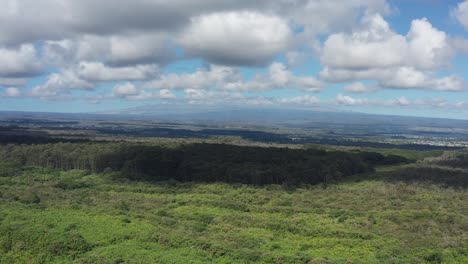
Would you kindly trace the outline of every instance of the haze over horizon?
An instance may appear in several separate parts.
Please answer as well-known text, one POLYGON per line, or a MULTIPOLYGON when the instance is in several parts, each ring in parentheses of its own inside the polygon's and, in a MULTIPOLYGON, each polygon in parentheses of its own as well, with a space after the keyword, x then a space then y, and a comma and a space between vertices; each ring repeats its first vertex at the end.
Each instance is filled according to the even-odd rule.
POLYGON ((378 114, 468 119, 468 97, 466 93, 468 42, 468 0, 431 1, 375 0, 342 1, 338 0, 219 1, 209 0, 182 1, 138 0, 132 2, 121 0, 77 0, 63 1, 5 0, 0 15, 0 111, 61 112, 89 112, 122 111, 156 105, 168 109, 225 108, 321 109, 378 114))

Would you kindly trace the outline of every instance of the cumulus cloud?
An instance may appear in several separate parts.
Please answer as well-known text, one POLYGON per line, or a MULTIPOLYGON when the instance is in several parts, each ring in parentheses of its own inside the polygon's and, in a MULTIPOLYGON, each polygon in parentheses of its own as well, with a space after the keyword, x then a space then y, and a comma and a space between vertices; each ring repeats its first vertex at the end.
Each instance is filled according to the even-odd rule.
MULTIPOLYGON (((319 74, 321 78, 333 82, 340 82, 366 80, 376 80, 380 86, 390 88, 413 89, 428 89, 444 91, 460 91, 464 89, 464 80, 457 76, 436 77, 434 73, 438 68, 448 65, 454 53, 449 39, 445 32, 440 31, 432 26, 427 19, 413 20, 410 30, 406 36, 400 35, 391 30, 390 26, 380 15, 364 16, 360 29, 349 34, 345 33, 332 34, 325 42, 320 60, 325 67, 319 74)), ((356 86, 351 88, 360 88, 356 86)))
POLYGON ((423 72, 415 70, 414 68, 405 67, 401 67, 392 72, 392 75, 388 77, 381 81, 381 85, 385 87, 395 88, 420 89, 429 89, 441 91, 464 91, 464 80, 459 77, 454 75, 441 78, 432 78, 423 72))
POLYGON ((299 96, 288 98, 281 98, 277 100, 278 102, 288 104, 308 105, 312 105, 317 104, 321 101, 320 100, 318 97, 314 96, 306 95, 302 95, 304 96, 299 96))
POLYGON ((272 81, 271 86, 277 88, 295 88, 310 92, 318 92, 323 88, 323 84, 319 81, 312 77, 297 76, 287 69, 285 65, 281 63, 276 62, 271 64, 269 71, 270 77, 272 81))
POLYGON ((40 74, 41 69, 41 65, 39 61, 35 47, 31 44, 24 44, 16 49, 0 48, 0 77, 12 78, 15 77, 29 77, 40 74))
POLYGON ((392 100, 389 101, 390 106, 391 105, 405 106, 410 105, 410 101, 405 97, 403 96, 396 99, 392 100))
POLYGON ((0 44, 17 45, 27 42, 44 42, 47 61, 64 62, 75 60, 99 61, 108 64, 122 66, 138 64, 146 64, 170 60, 174 55, 173 42, 179 38, 188 47, 186 52, 192 52, 210 61, 247 65, 265 63, 286 47, 291 33, 281 8, 287 1, 279 1, 275 3, 270 1, 198 0, 188 2, 179 0, 169 1, 157 1, 135 0, 130 6, 126 0, 103 0, 98 2, 89 0, 69 1, 43 0, 39 3, 32 0, 6 0, 0 13, 0 44), (250 45, 248 50, 254 47, 258 50, 249 54, 240 53, 241 46, 250 45), (226 50, 230 52, 237 50, 237 54, 223 55, 226 50), (43 17, 36 14, 48 14, 43 17))
POLYGON ((158 66, 154 65, 141 65, 122 67, 111 67, 107 66, 100 62, 81 62, 78 66, 76 70, 79 77, 85 80, 96 82, 110 81, 129 80, 135 81, 136 80, 146 80, 150 78, 155 77, 159 72, 158 66))
POLYGON ((150 92, 143 90, 138 93, 139 94, 125 96, 125 99, 129 100, 138 101, 159 100, 166 100, 175 99, 176 97, 177 96, 170 91, 166 89, 163 89, 157 92, 150 92))
POLYGON ((144 84, 144 88, 157 89, 218 89, 238 92, 243 91, 251 92, 252 91, 262 91, 286 88, 293 89, 298 89, 310 92, 318 92, 323 88, 323 84, 319 81, 312 77, 302 76, 295 76, 283 63, 273 62, 268 69, 268 74, 258 74, 250 80, 243 80, 239 70, 236 68, 224 66, 210 65, 209 67, 197 70, 193 73, 185 74, 171 74, 161 75, 159 79, 152 80, 144 84))
MULTIPOLYGON (((49 74, 45 83, 33 87, 27 94, 27 96, 36 97, 47 100, 63 99, 70 98, 71 93, 76 90, 84 90, 93 91, 101 82, 124 81, 137 81, 150 79, 158 75, 160 69, 155 65, 141 65, 122 67, 109 67, 100 62, 82 62, 77 65, 63 69, 59 72, 49 74)), ((116 96, 113 98, 129 98, 130 94, 124 94, 125 92, 129 93, 132 83, 128 82, 123 84, 118 84, 114 90, 116 96), (126 96, 117 96, 121 93, 126 96)))
POLYGON ((44 44, 44 56, 47 61, 58 65, 65 65, 71 62, 88 61, 97 61, 114 66, 128 66, 142 64, 163 63, 168 62, 175 57, 174 49, 171 45, 171 41, 166 33, 150 33, 141 34, 135 34, 104 36, 85 35, 74 39, 65 39, 58 41, 46 41, 44 44))
POLYGON ((167 89, 162 89, 156 92, 149 91, 145 90, 140 86, 130 82, 115 85, 110 94, 98 95, 87 96, 87 101, 94 103, 98 103, 105 100, 121 99, 133 101, 140 101, 163 100, 172 100, 177 98, 177 96, 167 89))
POLYGON ((4 96, 7 97, 19 97, 21 96, 21 92, 18 88, 14 87, 9 87, 5 89, 4 96))
POLYGON ((366 99, 361 99, 353 98, 353 97, 341 94, 338 94, 336 98, 336 102, 341 105, 353 106, 358 105, 367 104, 368 100, 366 99))
POLYGON ((334 103, 339 106, 350 107, 363 106, 391 108, 400 107, 410 108, 415 109, 425 109, 429 108, 450 110, 457 109, 463 109, 467 107, 466 102, 462 101, 454 102, 448 101, 447 99, 439 97, 435 98, 424 98, 414 99, 410 100, 404 96, 401 96, 397 98, 384 100, 380 99, 357 98, 342 94, 338 94, 334 100, 334 103))
POLYGON ((451 13, 454 18, 467 30, 468 30, 468 0, 463 1, 465 2, 460 2, 457 6, 457 7, 451 10, 451 13))
POLYGON ((164 99, 164 100, 171 99, 175 99, 176 95, 171 92, 170 90, 166 89, 162 89, 157 92, 149 92, 142 89, 136 86, 135 84, 127 82, 127 83, 116 85, 113 89, 111 98, 118 98, 137 101, 151 100, 155 100, 164 99))
POLYGON ((184 92, 184 98, 188 103, 193 104, 216 105, 243 105, 262 106, 279 105, 297 107, 301 107, 314 106, 320 104, 321 101, 318 97, 309 95, 304 95, 292 97, 278 98, 259 96, 247 96, 241 93, 229 91, 212 90, 186 89, 184 92))
POLYGON ((224 105, 239 102, 247 103, 248 98, 241 93, 225 91, 215 90, 206 90, 194 89, 190 88, 184 90, 184 97, 187 102, 191 104, 195 104, 224 105))
POLYGON ((400 65, 406 57, 403 51, 406 49, 406 41, 404 37, 392 32, 387 22, 380 16, 380 15, 376 15, 372 17, 366 17, 363 22, 363 28, 351 34, 343 33, 333 34, 325 41, 321 60, 322 64, 335 68, 359 69, 385 67, 400 65))
POLYGON ((160 78, 150 81, 144 84, 144 88, 155 89, 202 89, 215 88, 223 85, 229 82, 241 80, 240 72, 234 68, 225 66, 209 65, 208 67, 199 69, 192 73, 182 74, 177 74, 173 73, 161 75, 160 78))
POLYGON ((422 72, 410 67, 396 67, 398 68, 378 69, 355 70, 326 68, 320 72, 319 76, 323 79, 333 82, 340 82, 366 80, 374 80, 378 81, 378 86, 385 88, 398 89, 413 89, 460 92, 464 90, 464 79, 455 75, 445 76, 447 77, 437 78, 433 72, 422 72))
POLYGON ((436 29, 429 23, 427 19, 413 20, 409 33, 406 36, 400 35, 392 31, 389 25, 380 15, 364 16, 361 29, 350 34, 344 33, 332 34, 325 42, 321 58, 321 62, 325 65, 335 68, 357 69, 384 68, 402 66, 414 67, 420 69, 432 69, 447 64, 452 54, 447 35, 443 32, 436 29))
POLYGON ((188 2, 183 0, 162 1, 134 0, 130 6, 126 0, 70 0, 66 1, 48 0, 5 0, 0 11, 0 42, 12 44, 42 40, 59 40, 70 37, 87 34, 96 35, 108 35, 121 34, 125 32, 144 32, 155 31, 176 32, 190 24, 191 18, 211 13, 244 11, 274 14, 293 21, 295 25, 303 27, 308 34, 327 33, 333 30, 341 30, 354 22, 354 18, 363 11, 387 13, 390 9, 385 0, 359 0, 353 1, 331 0, 326 1, 318 0, 280 0, 276 1, 264 0, 192 0, 188 2), (48 14, 43 16, 37 14, 48 14))
POLYGON ((372 92, 377 90, 377 87, 373 86, 366 85, 361 82, 353 82, 353 83, 346 85, 343 88, 345 91, 353 93, 365 93, 372 92))
MULTIPOLYGON (((79 94, 74 90, 88 90, 96 100, 179 100, 172 90, 177 89, 184 91, 186 100, 191 102, 232 101, 248 104, 277 105, 281 104, 302 105, 320 104, 320 99, 307 93, 322 91, 328 82, 345 82, 344 91, 350 93, 366 93, 381 89, 412 89, 444 91, 463 91, 465 83, 462 77, 451 74, 440 75, 441 69, 448 72, 450 63, 456 52, 468 53, 466 39, 459 37, 452 37, 435 27, 425 18, 412 20, 409 31, 402 34, 393 30, 384 17, 393 11, 387 0, 358 0, 354 1, 332 0, 257 0, 196 0, 188 1, 134 0, 130 6, 126 0, 71 0, 67 1, 49 0, 5 0, 0 12, 0 84, 4 90, 3 96, 32 96, 50 100, 79 94), (183 60, 199 58, 205 66, 190 72, 176 72, 167 64, 175 61, 185 65, 183 60), (296 97, 276 98, 261 97, 259 93, 277 89, 294 89, 302 93, 296 97), (317 58, 322 66, 318 79, 295 68, 317 58), (48 75, 44 83, 28 89, 29 78, 38 76, 46 69, 48 75), (103 95, 99 88, 112 84, 114 90, 103 95), (243 66, 265 67, 244 71, 243 66)), ((414 101, 401 97, 392 100, 380 101, 340 94, 332 102, 341 105, 383 104, 396 106, 415 105, 414 101)), ((467 0, 453 8, 450 14, 466 28, 467 0)))
POLYGON ((73 36, 81 34, 108 35, 125 32, 146 31, 174 31, 189 23, 190 17, 207 12, 221 10, 228 10, 240 8, 254 8, 267 1, 259 1, 255 4, 250 1, 239 1, 229 0, 225 1, 209 0, 194 0, 189 2, 180 0, 166 1, 160 1, 134 0, 131 5, 125 0, 72 0, 68 1, 46 0, 6 0, 0 11, 0 41, 12 44, 31 41, 44 40, 59 40, 69 36, 73 36), (37 14, 48 14, 43 16, 37 14), (8 25, 15 25, 14 28, 8 25))
POLYGON ((324 1, 320 0, 298 1, 284 0, 286 1, 270 1, 277 3, 275 9, 286 17, 297 27, 302 28, 300 36, 308 40, 314 39, 317 34, 327 34, 331 32, 344 31, 350 30, 355 24, 356 18, 360 16, 363 11, 369 13, 378 13, 387 14, 392 11, 386 0, 357 0, 353 1, 331 0, 324 1))
POLYGON ((112 94, 117 97, 121 97, 122 98, 127 96, 136 95, 140 93, 140 92, 136 87, 134 84, 130 83, 127 82, 127 83, 116 85, 113 89, 112 94))
POLYGON ((288 42, 291 36, 291 32, 286 21, 279 17, 253 12, 241 11, 243 12, 225 12, 208 14, 193 18, 190 25, 183 33, 181 39, 181 43, 185 48, 187 53, 194 56, 200 56, 215 64, 240 65, 263 65, 272 60, 274 56, 288 47, 288 42))
POLYGON ((52 73, 47 77, 47 81, 43 84, 33 87, 30 92, 30 96, 48 100, 57 99, 69 94, 71 90, 91 90, 95 88, 95 85, 89 82, 78 77, 74 71, 69 70, 65 70, 59 73, 52 73))

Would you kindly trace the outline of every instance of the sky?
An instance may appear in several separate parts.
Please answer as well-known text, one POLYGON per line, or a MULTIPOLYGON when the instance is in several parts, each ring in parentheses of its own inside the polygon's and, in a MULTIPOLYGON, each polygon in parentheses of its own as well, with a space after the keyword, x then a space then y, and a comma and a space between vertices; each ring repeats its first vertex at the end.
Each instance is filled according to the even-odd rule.
POLYGON ((264 108, 351 111, 367 113, 468 119, 467 81, 468 77, 468 0, 256 0, 99 0, 0 0, 0 111, 66 112, 107 112, 117 111, 121 113, 146 106, 158 106, 167 109, 195 109, 264 108))

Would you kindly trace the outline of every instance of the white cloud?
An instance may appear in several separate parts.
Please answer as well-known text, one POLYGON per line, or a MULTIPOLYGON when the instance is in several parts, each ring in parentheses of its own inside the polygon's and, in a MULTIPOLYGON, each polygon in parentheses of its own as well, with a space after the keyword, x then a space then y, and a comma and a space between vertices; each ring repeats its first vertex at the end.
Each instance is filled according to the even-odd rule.
POLYGON ((37 97, 44 99, 53 99, 60 98, 64 95, 69 94, 71 90, 92 90, 95 86, 89 82, 79 78, 74 71, 69 70, 65 70, 59 73, 53 73, 48 76, 46 83, 33 87, 30 92, 30 96, 37 97))
POLYGON ((255 12, 242 11, 244 12, 225 12, 208 14, 193 18, 191 24, 183 33, 180 41, 188 53, 194 56, 200 56, 211 62, 218 64, 241 65, 263 65, 272 60, 275 55, 285 50, 288 46, 288 42, 291 36, 291 32, 286 21, 277 16, 267 15, 255 12))
POLYGON ((302 95, 304 96, 299 96, 288 98, 281 98, 277 100, 278 102, 286 104, 290 104, 307 105, 314 105, 319 103, 320 101, 321 100, 317 97, 308 95, 302 95))
POLYGON ((244 11, 279 15, 287 20, 293 20, 295 25, 302 26, 307 34, 327 33, 334 30, 340 30, 349 26, 362 11, 388 13, 389 7, 385 0, 357 0, 353 1, 333 0, 279 0, 275 1, 265 0, 194 0, 188 1, 182 0, 162 1, 134 0, 130 6, 127 0, 69 0, 65 1, 51 0, 4 0, 0 12, 0 42, 15 44, 23 42, 33 42, 39 40, 58 40, 79 35, 91 34, 96 35, 108 35, 121 34, 127 32, 154 32, 159 31, 176 32, 190 23, 191 18, 211 13, 244 11))
MULTIPOLYGON (((448 65, 454 53, 451 41, 445 33, 436 29, 425 19, 413 20, 410 30, 406 36, 400 35, 392 31, 389 25, 379 14, 363 17, 361 28, 350 34, 344 33, 332 34, 325 42, 321 59, 324 68, 318 75, 325 80, 333 82, 340 82, 370 80, 377 81, 379 86, 387 88, 412 89, 429 89, 443 91, 464 91, 464 82, 462 78, 452 75, 438 78, 435 73, 437 69, 448 65)), ((363 89, 356 86, 347 89, 363 89)))
POLYGON ((351 106, 367 104, 369 100, 365 99, 361 99, 353 98, 353 97, 341 94, 338 94, 336 98, 336 102, 341 105, 351 106))
POLYGON ((419 69, 433 69, 442 66, 446 66, 453 55, 453 51, 451 48, 448 37, 446 33, 435 28, 431 24, 425 17, 424 19, 414 20, 412 22, 410 31, 407 35, 408 45, 408 61, 405 63, 409 66, 413 66, 419 69))
POLYGON ((134 95, 129 95, 124 98, 128 100, 138 101, 159 100, 166 100, 175 99, 176 95, 166 89, 164 89, 157 92, 150 92, 143 90, 139 93, 134 95))
POLYGON ((157 33, 148 33, 144 34, 125 36, 114 36, 110 38, 110 53, 107 60, 110 64, 119 65, 137 64, 155 62, 164 62, 175 56, 173 51, 171 49, 167 34, 157 33))
POLYGON ((127 80, 146 80, 150 78, 154 78, 159 72, 158 66, 154 65, 141 65, 122 67, 111 67, 107 66, 100 62, 81 62, 78 66, 76 70, 79 77, 86 80, 96 82, 110 81, 127 80))
POLYGON ((5 91, 4 96, 9 97, 17 97, 21 96, 21 92, 18 88, 14 87, 9 87, 5 89, 5 91))
POLYGON ((413 20, 410 31, 406 36, 400 35, 392 31, 389 25, 378 13, 377 15, 367 16, 363 18, 361 29, 350 34, 344 33, 332 34, 325 42, 321 58, 321 62, 326 66, 336 68, 355 69, 384 68, 401 66, 414 67, 420 69, 433 69, 447 64, 452 54, 447 35, 443 32, 436 29, 425 19, 413 20))
MULTIPOLYGON (((372 92, 377 89, 412 89, 444 91, 463 91, 465 86, 463 78, 451 74, 441 75, 441 68, 446 72, 451 71, 450 62, 456 52, 468 53, 466 39, 452 38, 423 18, 413 20, 407 34, 394 31, 383 17, 393 11, 386 0, 274 0, 198 0, 186 1, 134 0, 130 6, 126 0, 40 0, 5 0, 0 11, 0 84, 3 88, 21 87, 20 96, 33 96, 48 99, 71 95, 73 90, 86 90, 101 94, 97 89, 103 83, 111 83, 115 86, 113 92, 103 95, 101 99, 150 100, 178 99, 172 89, 184 90, 187 101, 232 101, 250 104, 311 104, 320 103, 317 97, 305 93, 291 98, 264 98, 257 93, 279 89, 295 89, 302 92, 319 92, 326 86, 322 80, 330 82, 352 82, 342 88, 347 92, 358 93, 372 92), (323 67, 319 79, 291 70, 314 57, 318 57, 323 67), (210 65, 187 73, 176 73, 166 64, 179 59, 175 67, 186 66, 183 60, 195 57, 210 65), (46 82, 27 91, 25 87, 30 77, 37 76, 43 69, 54 70, 59 71, 49 75, 46 82), (269 65, 255 73, 257 69, 244 71, 236 66, 260 66, 269 65), (273 62, 278 55, 284 56, 285 63, 273 62), (245 78, 246 72, 254 72, 253 77, 245 78), (246 95, 256 93, 255 99, 246 95)), ((386 101, 355 98, 344 94, 332 102, 344 105, 380 104, 389 105, 413 105, 414 102, 403 97, 386 101)), ((468 1, 464 1, 452 10, 452 14, 466 29, 468 1)))
POLYGON ((122 98, 127 96, 136 95, 140 93, 140 92, 136 87, 134 84, 127 82, 128 83, 120 84, 116 85, 113 89, 112 94, 117 97, 121 97, 122 98))
POLYGON ((196 104, 223 105, 230 104, 238 102, 246 103, 247 98, 243 95, 239 93, 235 92, 222 91, 218 90, 207 90, 193 89, 189 88, 184 90, 184 97, 187 102, 191 104, 196 104))
MULTIPOLYGON (((82 62, 73 67, 64 69, 57 73, 52 73, 47 77, 47 81, 43 84, 33 87, 28 94, 30 96, 48 100, 52 100, 64 98, 69 98, 73 90, 94 90, 100 82, 123 81, 133 81, 144 80, 155 77, 159 71, 158 67, 154 65, 141 65, 122 67, 109 67, 99 62, 82 62)), ((114 98, 129 98, 132 96, 140 95, 141 91, 135 92, 135 88, 132 83, 128 82, 123 84, 117 84, 113 91, 114 98)))
POLYGON ((161 99, 175 99, 177 96, 169 90, 167 89, 162 89, 159 91, 159 95, 161 99))
POLYGON ((58 41, 45 41, 43 47, 43 61, 51 66, 66 66, 75 62, 76 58, 76 43, 69 39, 65 39, 58 41))
POLYGON ((269 73, 271 81, 270 86, 274 88, 295 88, 304 90, 310 92, 318 92, 323 88, 323 84, 319 81, 312 77, 297 76, 287 69, 287 67, 281 63, 275 62, 270 65, 269 69, 269 73))
POLYGON ((9 78, 18 77, 28 77, 40 74, 41 69, 41 65, 39 61, 35 47, 31 44, 24 44, 19 47, 15 49, 0 48, 0 77, 5 77, 9 78))
POLYGON ((460 2, 457 6, 457 7, 451 10, 451 13, 454 18, 467 30, 468 30, 468 0, 463 1, 465 2, 460 2))
POLYGON ((425 109, 429 108, 436 109, 442 109, 446 110, 461 109, 467 106, 465 101, 451 102, 444 98, 439 97, 437 98, 432 98, 414 99, 410 100, 403 96, 394 99, 390 99, 386 100, 378 99, 358 98, 345 95, 341 94, 338 94, 333 103, 339 106, 353 107, 356 106, 380 107, 387 108, 400 108, 402 107, 414 109, 425 109))
POLYGON ((291 21, 293 25, 303 30, 299 35, 308 41, 313 40, 318 34, 327 34, 331 32, 344 31, 350 30, 356 24, 356 18, 365 12, 370 14, 377 13, 387 14, 392 11, 386 0, 356 0, 352 1, 334 0, 314 0, 302 1, 287 0, 283 1, 271 1, 277 4, 276 10, 291 21))
POLYGON ((391 105, 405 106, 410 105, 410 101, 405 97, 404 96, 400 97, 394 100, 390 100, 389 103, 391 105))
POLYGON ((124 32, 149 31, 175 31, 187 24, 190 17, 201 13, 220 10, 254 7, 259 6, 246 1, 193 0, 188 3, 182 0, 163 1, 134 0, 130 5, 127 0, 69 0, 65 1, 55 0, 3 0, 0 12, 0 41, 12 44, 28 41, 46 40, 58 40, 66 37, 85 34, 108 35, 124 32))
POLYGON ((241 80, 240 72, 235 68, 224 66, 211 65, 206 68, 199 69, 192 73, 184 74, 176 74, 174 73, 161 75, 160 78, 150 81, 144 84, 144 88, 153 89, 201 89, 216 88, 226 83, 241 80))
POLYGON ((172 100, 178 97, 170 91, 166 89, 162 89, 156 92, 152 92, 144 90, 141 86, 138 86, 133 83, 127 82, 128 83, 119 84, 115 86, 110 94, 93 96, 87 96, 88 101, 94 103, 98 103, 104 100, 112 100, 117 98, 122 99, 133 101, 139 101, 164 100, 162 101, 172 100))
POLYGON ((72 63, 82 61, 96 61, 115 66, 128 66, 141 64, 164 63, 169 61, 175 56, 173 49, 170 44, 170 40, 168 35, 164 33, 143 33, 137 34, 104 36, 85 35, 72 39, 65 39, 58 41, 46 41, 44 47, 44 52, 46 60, 50 63, 66 65, 72 63))
POLYGON ((208 91, 204 90, 194 89, 191 88, 184 90, 185 96, 188 100, 199 100, 208 99, 209 96, 208 91))
POLYGON ((433 90, 446 91, 464 91, 465 89, 465 83, 463 78, 453 75, 445 77, 438 79, 436 79, 431 82, 430 81, 430 86, 433 90))
POLYGON ((378 86, 385 88, 396 89, 413 89, 460 92, 464 90, 464 82, 463 78, 453 75, 439 78, 432 72, 422 72, 410 67, 396 67, 398 68, 378 69, 352 70, 344 69, 337 69, 325 68, 319 75, 322 79, 333 82, 340 82, 366 80, 373 80, 378 81, 378 86))
POLYGON ((413 68, 405 67, 399 68, 388 77, 381 81, 381 85, 385 87, 395 88, 412 89, 429 89, 441 91, 464 91, 464 80, 461 78, 453 75, 441 78, 432 78, 427 75, 423 72, 418 71, 413 68))
POLYGON ((304 76, 296 76, 281 63, 273 62, 268 69, 268 74, 258 74, 250 80, 243 80, 238 69, 232 67, 212 65, 203 69, 199 69, 193 73, 187 74, 171 74, 161 75, 159 79, 152 80, 144 84, 144 88, 155 89, 216 89, 239 92, 242 91, 262 91, 286 88, 291 89, 298 89, 309 92, 319 92, 323 87, 324 84, 312 77, 304 76))
POLYGON ((348 92, 355 93, 366 93, 375 91, 377 88, 378 87, 366 85, 361 82, 354 82, 352 83, 347 85, 343 87, 344 90, 348 92))
POLYGON ((343 33, 333 34, 325 41, 321 60, 322 64, 336 68, 359 69, 385 67, 390 67, 402 64, 405 57, 405 49, 407 49, 407 44, 404 37, 392 32, 387 22, 379 15, 376 15, 371 17, 366 17, 363 21, 362 29, 351 34, 343 33))
POLYGON ((211 90, 213 91, 194 89, 184 89, 185 99, 188 103, 193 104, 216 105, 246 105, 265 106, 270 105, 297 106, 301 106, 301 107, 320 104, 320 99, 317 97, 309 95, 304 95, 293 97, 278 98, 258 96, 247 96, 241 93, 228 91, 211 90))
POLYGON ((39 43, 44 44, 45 61, 65 63, 64 68, 71 66, 66 62, 95 61, 114 66, 124 66, 142 64, 163 63, 173 58, 174 41, 181 40, 188 49, 184 51, 218 64, 252 65, 267 64, 277 54, 289 46, 290 42, 294 42, 294 46, 316 46, 316 34, 326 34, 330 32, 349 28, 363 11, 371 13, 388 13, 389 7, 385 0, 359 0, 353 1, 331 0, 280 0, 276 1, 262 0, 192 0, 188 2, 184 0, 160 1, 134 0, 130 6, 126 0, 70 0, 66 1, 52 0, 4 0, 0 13, 0 45, 18 45, 22 43, 39 43))

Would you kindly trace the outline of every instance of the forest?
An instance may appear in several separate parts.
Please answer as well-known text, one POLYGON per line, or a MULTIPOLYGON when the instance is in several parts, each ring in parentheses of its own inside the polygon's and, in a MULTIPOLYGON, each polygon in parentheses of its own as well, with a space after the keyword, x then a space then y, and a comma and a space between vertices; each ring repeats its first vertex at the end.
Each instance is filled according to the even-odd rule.
POLYGON ((125 179, 120 172, 107 171, 96 174, 86 170, 65 170, 6 163, 0 163, 0 263, 242 263, 376 263, 468 263, 467 221, 468 199, 466 188, 467 173, 448 168, 433 168, 425 164, 379 167, 374 173, 352 176, 335 183, 322 183, 294 187, 271 184, 265 185, 163 181, 155 182, 125 179), (460 184, 464 178, 465 188, 460 184))
MULTIPOLYGON (((75 130, 67 128, 78 124, 63 124, 50 121, 27 127, 9 125, 0 128, 0 263, 282 263, 468 263, 467 222, 468 155, 459 147, 451 147, 375 142, 371 144, 346 138, 340 141, 322 144, 283 144, 267 142, 270 133, 260 134, 235 129, 225 133, 220 129, 213 129, 213 134, 204 136, 189 129, 186 137, 177 138, 177 129, 156 129, 162 133, 153 138, 152 129, 144 130, 131 123, 121 129, 129 134, 110 131, 100 134, 93 123, 75 130), (239 138, 235 133, 244 133, 250 140, 239 138), (224 134, 228 137, 217 137, 217 133, 224 134), (130 131, 141 131, 134 135, 130 131)), ((108 126, 120 126, 109 122, 108 126)))
POLYGON ((218 182, 255 184, 259 185, 268 184, 311 184, 338 181, 349 176, 373 171, 375 165, 392 165, 410 163, 408 159, 394 155, 384 155, 372 152, 360 152, 328 151, 320 149, 296 149, 269 147, 250 147, 221 144, 201 144, 157 145, 122 142, 118 143, 109 142, 105 143, 64 143, 23 145, 9 144, 0 146, 0 159, 11 163, 30 166, 39 166, 65 170, 84 170, 92 172, 119 171, 124 177, 134 180, 162 181, 171 179, 182 182, 218 182))

